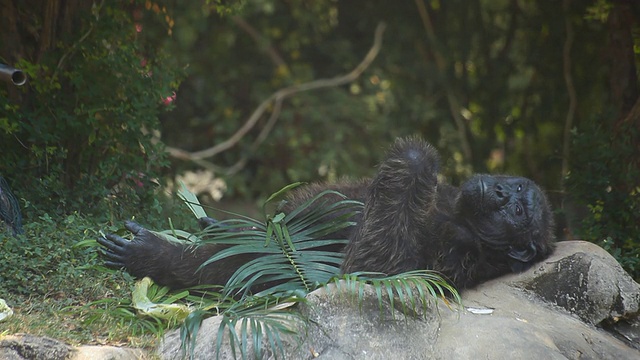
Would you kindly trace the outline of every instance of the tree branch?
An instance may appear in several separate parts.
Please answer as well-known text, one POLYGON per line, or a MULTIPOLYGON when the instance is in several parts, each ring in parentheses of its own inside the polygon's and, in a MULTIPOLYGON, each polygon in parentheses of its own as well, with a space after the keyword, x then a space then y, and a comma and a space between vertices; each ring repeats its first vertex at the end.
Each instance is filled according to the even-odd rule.
POLYGON ((569 15, 569 10, 570 0, 564 0, 563 5, 565 12, 565 21, 566 37, 563 49, 563 70, 564 78, 568 93, 569 99, 569 106, 566 117, 565 122, 563 138, 563 147, 561 171, 561 186, 564 191, 564 179, 569 171, 569 157, 571 137, 571 130, 573 126, 573 122, 577 106, 577 96, 571 72, 571 48, 573 43, 574 37, 573 29, 569 15))
MULTIPOLYGON (((272 115, 279 113, 275 109, 279 109, 283 100, 297 93, 324 88, 340 86, 353 81, 359 77, 369 66, 377 56, 382 46, 382 36, 386 27, 385 23, 379 23, 375 31, 373 45, 363 59, 352 71, 347 74, 328 79, 320 79, 305 83, 288 87, 278 90, 261 103, 254 111, 241 128, 236 131, 231 137, 221 143, 207 149, 193 152, 188 152, 184 150, 167 146, 166 148, 170 155, 175 158, 192 161, 197 161, 214 156, 235 146, 256 124, 272 103, 274 103, 274 110, 272 115)), ((272 127, 278 117, 273 117, 269 120, 270 126, 265 127, 265 129, 272 127)), ((266 138, 262 133, 258 140, 266 138)))
POLYGON ((270 42, 262 36, 260 34, 255 28, 248 23, 242 18, 234 15, 231 19, 254 40, 260 49, 264 50, 272 61, 277 67, 281 67, 288 70, 287 64, 273 46, 271 46, 270 42))
POLYGON ((446 62, 443 55, 437 48, 438 42, 433 25, 425 7, 423 0, 415 0, 415 2, 429 40, 432 46, 436 65, 441 75, 443 84, 446 94, 451 115, 453 117, 461 143, 464 157, 468 161, 472 162, 472 153, 470 144, 466 134, 466 125, 461 113, 461 107, 451 85, 448 80, 446 74, 446 62))

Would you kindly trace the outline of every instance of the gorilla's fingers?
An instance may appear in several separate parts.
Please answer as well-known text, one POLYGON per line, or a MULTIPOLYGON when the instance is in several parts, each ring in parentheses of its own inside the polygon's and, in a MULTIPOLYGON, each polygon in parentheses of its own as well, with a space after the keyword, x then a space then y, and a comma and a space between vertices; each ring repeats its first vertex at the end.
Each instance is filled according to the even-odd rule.
POLYGON ((109 234, 105 237, 101 237, 97 238, 97 242, 104 247, 117 252, 120 253, 124 252, 124 248, 128 241, 114 234, 109 234))
POLYGON ((107 261, 105 261, 104 264, 107 267, 113 269, 119 269, 124 268, 124 264, 115 262, 107 261))
POLYGON ((133 233, 133 234, 137 236, 138 235, 143 231, 145 231, 147 230, 137 223, 132 221, 126 221, 125 224, 126 229, 133 233))
POLYGON ((124 257, 115 253, 110 250, 100 249, 99 251, 101 255, 105 260, 104 264, 108 267, 113 268, 121 268, 125 266, 124 263, 124 257))
POLYGON ((515 247, 510 249, 509 253, 507 255, 511 258, 525 263, 531 261, 537 254, 537 249, 532 241, 528 243, 527 248, 521 249, 515 247))

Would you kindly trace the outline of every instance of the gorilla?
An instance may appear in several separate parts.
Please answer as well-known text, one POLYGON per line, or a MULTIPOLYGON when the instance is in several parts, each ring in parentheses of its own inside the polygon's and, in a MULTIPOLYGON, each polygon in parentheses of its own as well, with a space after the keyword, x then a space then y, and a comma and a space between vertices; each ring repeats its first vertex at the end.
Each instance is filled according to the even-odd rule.
MULTIPOLYGON (((438 182, 439 155, 431 145, 416 137, 395 140, 373 178, 356 181, 344 181, 334 184, 312 184, 292 191, 282 211, 289 212, 326 189, 336 190, 350 199, 362 201, 365 207, 351 219, 356 225, 343 229, 332 237, 348 239, 347 246, 331 250, 345 252, 341 272, 346 273, 365 271, 393 275, 412 270, 429 269, 438 271, 459 289, 472 287, 484 281, 512 272, 520 272, 550 255, 554 248, 553 223, 552 214, 545 194, 534 182, 526 178, 510 176, 474 175, 459 187, 438 182)), ((258 255, 240 255, 216 261, 197 271, 201 264, 222 249, 221 245, 209 244, 187 250, 187 245, 173 243, 160 238, 136 223, 127 222, 126 226, 134 235, 132 242, 113 234, 98 239, 107 267, 122 268, 138 279, 149 275, 158 284, 177 289, 202 284, 225 284, 237 268, 258 255)), ((204 228, 215 223, 212 218, 201 218, 200 223, 204 228)), ((331 195, 334 202, 340 199, 337 195, 331 195)))

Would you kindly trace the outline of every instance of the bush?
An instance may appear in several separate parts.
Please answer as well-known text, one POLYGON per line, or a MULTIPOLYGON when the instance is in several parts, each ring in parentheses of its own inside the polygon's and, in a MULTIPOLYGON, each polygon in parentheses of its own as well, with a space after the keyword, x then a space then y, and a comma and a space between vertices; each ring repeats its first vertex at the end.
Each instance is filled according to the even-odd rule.
MULTIPOLYGON (((150 134, 159 127, 158 114, 164 106, 163 101, 177 86, 177 73, 159 51, 144 49, 131 13, 116 3, 99 7, 82 7, 73 23, 77 31, 60 38, 55 49, 50 50, 36 60, 30 60, 26 54, 14 66, 23 70, 29 78, 27 85, 19 88, 0 88, 0 150, 1 155, 0 174, 8 179, 18 197, 25 199, 41 212, 69 214, 78 209, 91 210, 110 194, 126 200, 117 204, 149 201, 155 187, 149 185, 159 177, 159 170, 168 163, 161 144, 153 142, 150 134)), ((22 38, 27 54, 39 45, 22 38)), ((32 27, 42 21, 34 11, 32 27)))
MULTIPOLYGON (((0 231, 0 295, 14 311, 14 315, 3 322, 2 330, 6 333, 27 333, 37 336, 45 336, 60 339, 71 344, 104 343, 129 343, 133 346, 153 346, 156 337, 142 334, 142 329, 154 334, 164 327, 155 326, 156 322, 134 316, 123 317, 121 312, 132 313, 118 305, 131 299, 131 276, 123 272, 104 268, 96 250, 94 239, 100 234, 95 220, 78 214, 72 214, 57 220, 45 214, 36 221, 24 225, 25 234, 16 238, 0 231)), ((103 232, 117 231, 114 227, 103 226, 103 232)))
POLYGON ((97 252, 93 249, 89 249, 76 246, 79 241, 96 238, 99 234, 94 223, 75 214, 70 215, 58 222, 45 213, 38 221, 24 225, 25 234, 16 237, 0 232, 0 298, 10 294, 22 296, 37 296, 65 292, 64 296, 69 298, 86 293, 87 278, 98 273, 90 271, 97 265, 97 252))
POLYGON ((580 201, 589 211, 577 230, 581 238, 598 244, 611 253, 636 280, 640 280, 640 187, 638 183, 640 172, 637 145, 640 141, 640 130, 632 124, 620 124, 618 129, 594 121, 588 125, 579 133, 575 134, 572 170, 569 176, 567 184, 572 197, 580 201))

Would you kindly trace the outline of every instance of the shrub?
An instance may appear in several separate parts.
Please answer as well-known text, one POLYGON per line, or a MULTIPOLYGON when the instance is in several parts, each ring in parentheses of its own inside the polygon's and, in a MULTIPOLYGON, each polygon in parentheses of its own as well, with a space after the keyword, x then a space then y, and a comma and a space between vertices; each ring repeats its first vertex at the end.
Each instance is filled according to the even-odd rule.
POLYGON ((597 243, 611 253, 636 280, 640 279, 640 186, 638 182, 640 178, 640 169, 638 165, 638 143, 640 143, 640 130, 632 124, 622 124, 617 128, 599 123, 592 122, 575 135, 572 170, 567 181, 569 191, 573 197, 587 207, 588 212, 579 227, 577 235, 583 239, 597 243))
POLYGON ((46 213, 40 217, 38 222, 29 223, 24 226, 25 234, 17 237, 12 236, 7 233, 0 233, 0 298, 10 293, 14 295, 34 296, 64 292, 64 296, 70 298, 88 291, 84 287, 93 273, 87 271, 97 264, 96 257, 97 253, 92 249, 88 249, 75 246, 80 241, 86 239, 92 239, 99 236, 94 223, 76 214, 69 215, 60 221, 55 220, 46 213))
MULTIPOLYGON (((151 185, 167 162, 161 144, 153 142, 150 134, 159 127, 158 118, 159 111, 164 108, 163 101, 177 87, 178 71, 174 70, 159 50, 145 49, 131 14, 127 8, 114 4, 81 8, 74 21, 77 31, 59 38, 55 49, 49 50, 36 60, 30 60, 30 50, 37 49, 38 44, 22 39, 26 54, 14 66, 23 70, 29 78, 27 85, 19 88, 0 88, 0 150, 1 155, 0 174, 9 180, 17 196, 25 199, 42 212, 57 212, 70 213, 78 209, 91 210, 110 194, 124 200, 117 204, 149 201, 154 189, 151 185)), ((42 21, 34 12, 33 26, 42 21)))

